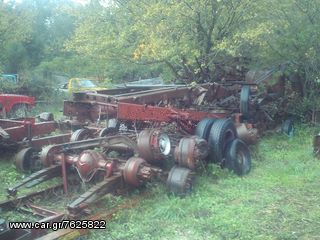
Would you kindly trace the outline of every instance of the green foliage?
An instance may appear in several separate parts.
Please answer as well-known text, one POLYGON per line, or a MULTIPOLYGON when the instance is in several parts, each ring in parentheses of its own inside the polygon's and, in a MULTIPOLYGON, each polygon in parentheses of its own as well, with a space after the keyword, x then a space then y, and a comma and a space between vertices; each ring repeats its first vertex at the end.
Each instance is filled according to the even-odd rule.
POLYGON ((16 93, 21 89, 21 85, 20 84, 16 84, 3 80, 0 77, 0 88, 2 93, 16 93))
POLYGON ((256 66, 268 66, 286 63, 286 71, 288 75, 299 74, 301 83, 303 86, 303 95, 308 98, 312 95, 317 95, 319 88, 317 82, 320 74, 319 69, 320 60, 319 55, 320 47, 318 39, 320 35, 319 26, 320 14, 319 16, 320 0, 293 1, 289 0, 277 1, 261 1, 257 7, 257 15, 254 22, 245 26, 246 30, 236 37, 244 43, 244 49, 250 43, 252 52, 250 54, 256 66))
MULTIPOLYGON (((290 76, 295 74, 300 76, 296 81, 300 86, 298 97, 305 97, 304 101, 297 100, 311 112, 319 94, 319 67, 320 63, 319 44, 319 12, 320 0, 293 1, 289 0, 276 1, 272 0, 242 1, 232 0, 228 1, 212 0, 167 1, 161 0, 139 1, 135 0, 98 1, 92 1, 86 5, 79 5, 70 0, 64 1, 25 0, 20 3, 13 1, 0 2, 0 69, 5 73, 17 73, 24 78, 36 75, 45 83, 54 85, 52 76, 56 74, 71 77, 95 77, 116 82, 128 81, 143 78, 162 76, 166 81, 195 82, 220 81, 229 72, 238 71, 243 73, 234 80, 242 80, 244 69, 253 68, 259 70, 281 65, 281 71, 290 76)), ((303 111, 291 109, 299 115, 304 115, 303 111)))
POLYGON ((15 68, 14 63, 16 60, 17 62, 21 61, 25 63, 23 57, 19 59, 20 54, 23 54, 24 49, 22 43, 26 42, 30 39, 31 31, 31 26, 33 15, 29 10, 23 10, 12 2, 6 3, 0 2, 0 53, 0 65, 3 71, 11 73, 12 68, 15 68))
POLYGON ((247 20, 247 11, 251 5, 250 1, 213 1, 151 1, 147 3, 139 1, 117 1, 106 8, 95 4, 89 6, 88 11, 80 21, 73 38, 67 42, 67 48, 82 54, 89 55, 93 58, 113 63, 117 60, 117 65, 129 65, 138 70, 137 66, 141 64, 150 68, 150 64, 155 65, 161 64, 167 66, 166 75, 170 69, 172 73, 171 78, 184 79, 188 81, 204 81, 213 77, 215 66, 224 56, 233 54, 224 42, 236 33, 243 22, 247 20))
POLYGON ((44 60, 50 61, 50 59, 56 56, 60 56, 64 55, 62 46, 65 40, 72 34, 74 26, 74 18, 69 12, 71 8, 76 6, 72 1, 54 1, 32 0, 25 0, 20 3, 14 1, 10 1, 5 3, 0 2, 0 37, 1 35, 0 49, 1 53, 0 58, 0 65, 2 65, 3 71, 7 73, 19 73, 27 71, 31 72, 33 67, 34 68, 44 60))

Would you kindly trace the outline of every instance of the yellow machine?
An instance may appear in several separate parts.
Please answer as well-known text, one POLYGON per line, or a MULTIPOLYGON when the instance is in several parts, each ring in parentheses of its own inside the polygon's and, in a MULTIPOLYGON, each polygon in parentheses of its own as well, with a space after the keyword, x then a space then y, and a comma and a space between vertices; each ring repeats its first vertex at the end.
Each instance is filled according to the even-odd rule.
POLYGON ((63 87, 63 89, 68 91, 69 92, 88 91, 95 91, 100 90, 104 90, 107 88, 100 87, 96 84, 95 80, 93 80, 85 78, 72 78, 68 80, 68 84, 67 82, 63 87))

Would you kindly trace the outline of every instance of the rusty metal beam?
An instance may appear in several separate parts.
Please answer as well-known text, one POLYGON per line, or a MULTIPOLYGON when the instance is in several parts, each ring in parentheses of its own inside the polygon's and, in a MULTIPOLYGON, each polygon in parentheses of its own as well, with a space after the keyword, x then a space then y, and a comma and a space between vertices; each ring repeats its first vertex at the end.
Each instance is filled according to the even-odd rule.
POLYGON ((33 124, 35 123, 35 118, 26 118, 22 120, 3 119, 0 119, 0 126, 3 128, 7 128, 19 126, 23 125, 27 122, 29 122, 33 124))
MULTIPOLYGON (((62 134, 50 136, 39 138, 33 138, 30 143, 32 148, 39 150, 44 146, 46 145, 59 144, 63 143, 68 142, 70 141, 71 133, 65 133, 67 134, 62 134)), ((23 144, 26 142, 20 142, 19 143, 23 144)))
POLYGON ((42 207, 32 204, 27 204, 27 205, 34 213, 34 214, 38 215, 42 217, 47 217, 57 215, 60 213, 47 209, 46 209, 42 207))
POLYGON ((116 190, 122 183, 122 175, 118 173, 108 178, 97 184, 84 193, 70 204, 68 204, 68 209, 69 213, 73 216, 76 216, 80 214, 83 209, 87 208, 89 204, 93 203, 95 201, 100 197, 108 193, 110 193, 116 190))
POLYGON ((11 196, 15 196, 17 193, 17 189, 33 181, 45 180, 59 176, 61 173, 61 167, 56 165, 55 166, 51 166, 47 168, 41 170, 32 174, 19 183, 7 189, 8 194, 11 196))
POLYGON ((171 108, 150 106, 148 105, 143 105, 124 103, 118 103, 118 118, 124 120, 144 121, 167 122, 172 122, 176 120, 182 120, 199 121, 204 118, 208 117, 213 118, 225 118, 227 114, 223 113, 215 113, 205 112, 190 110, 183 110, 171 108))
MULTIPOLYGON (((145 193, 131 199, 120 205, 104 213, 101 213, 90 216, 85 219, 89 220, 111 220, 116 213, 123 210, 135 207, 136 206, 141 202, 141 200, 145 198, 147 194, 145 193)), ((83 235, 85 235, 89 233, 89 229, 73 229, 67 228, 69 229, 62 229, 48 234, 37 239, 40 240, 49 240, 62 239, 60 238, 67 239, 74 239, 83 235)))
POLYGON ((159 115, 162 122, 165 122, 176 117, 187 119, 188 115, 192 117, 191 121, 198 121, 204 117, 215 117, 219 118, 227 116, 224 114, 204 113, 192 111, 174 109, 178 114, 174 116, 173 110, 166 110, 159 108, 152 112, 151 111, 152 106, 156 106, 160 103, 164 106, 177 100, 184 102, 184 105, 188 106, 193 103, 198 104, 203 101, 204 95, 208 101, 224 98, 233 94, 235 92, 230 90, 219 84, 214 83, 210 84, 197 85, 196 87, 187 86, 156 89, 141 91, 136 91, 120 93, 116 91, 113 92, 113 95, 105 91, 94 93, 90 92, 75 93, 73 101, 64 101, 64 116, 75 117, 81 122, 89 121, 93 122, 106 119, 115 118, 122 119, 118 116, 123 116, 127 120, 155 121, 159 122, 159 115), (129 114, 124 114, 128 108, 132 113, 130 118, 129 114), (148 113, 143 107, 145 104, 149 106, 148 113), (126 105, 123 103, 134 104, 136 105, 126 105), (161 111, 158 115, 155 111, 161 111), (129 107, 122 111, 127 106, 129 107))
POLYGON ((30 139, 35 136, 38 136, 50 133, 56 130, 57 128, 57 123, 53 121, 49 122, 38 123, 34 123, 27 121, 23 123, 24 124, 13 126, 15 127, 3 128, 3 129, 10 137, 11 142, 12 141, 21 141, 26 138, 30 139))
POLYGON ((33 198, 39 196, 43 195, 47 195, 51 192, 53 192, 62 189, 63 185, 61 184, 54 186, 46 189, 37 191, 21 196, 11 199, 0 202, 0 209, 2 209, 2 211, 7 211, 16 208, 17 204, 20 204, 25 201, 33 198))
POLYGON ((116 108, 114 105, 110 106, 108 104, 94 103, 75 103, 65 102, 64 109, 65 115, 70 116, 77 116, 78 120, 81 121, 89 120, 94 122, 98 119, 117 118, 121 120, 142 121, 168 122, 172 122, 176 120, 182 120, 199 121, 204 118, 208 117, 215 118, 224 118, 228 115, 225 113, 220 113, 204 112, 193 110, 184 110, 173 108, 150 106, 152 105, 145 105, 119 102, 116 108))
POLYGON ((86 92, 74 93, 72 98, 76 101, 95 101, 109 103, 113 103, 117 102, 119 97, 131 96, 131 97, 136 95, 143 94, 152 94, 152 93, 170 89, 175 89, 178 87, 168 87, 164 88, 153 89, 143 88, 133 88, 113 89, 103 90, 95 92, 86 92))
POLYGON ((136 143, 126 136, 122 135, 112 135, 114 136, 98 137, 100 138, 88 139, 84 140, 75 142, 70 142, 54 145, 57 149, 59 151, 63 150, 64 151, 74 150, 87 149, 95 147, 107 147, 105 148, 115 145, 124 144, 131 147, 131 148, 137 152, 137 147, 136 143))
POLYGON ((76 117, 80 121, 84 121, 89 120, 92 122, 96 122, 98 119, 103 120, 109 118, 115 118, 117 114, 117 105, 115 104, 100 102, 84 102, 68 101, 64 101, 63 115, 71 117, 76 117))

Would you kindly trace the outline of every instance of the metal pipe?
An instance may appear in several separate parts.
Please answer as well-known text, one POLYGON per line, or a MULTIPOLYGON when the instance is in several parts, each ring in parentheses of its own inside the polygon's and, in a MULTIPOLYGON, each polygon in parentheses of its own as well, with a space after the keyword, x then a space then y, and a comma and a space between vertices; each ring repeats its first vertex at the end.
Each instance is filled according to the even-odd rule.
POLYGON ((66 165, 65 156, 63 152, 61 155, 62 174, 64 189, 64 193, 67 194, 68 194, 68 189, 67 176, 66 165))

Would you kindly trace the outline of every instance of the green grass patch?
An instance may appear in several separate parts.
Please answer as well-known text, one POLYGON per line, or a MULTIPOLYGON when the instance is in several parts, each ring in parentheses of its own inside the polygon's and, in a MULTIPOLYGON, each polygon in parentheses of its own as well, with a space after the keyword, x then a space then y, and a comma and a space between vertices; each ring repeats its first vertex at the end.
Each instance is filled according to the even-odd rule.
POLYGON ((152 196, 142 201, 136 208, 120 212, 107 225, 109 229, 92 231, 86 239, 320 239, 320 207, 319 203, 320 195, 320 163, 312 154, 312 139, 316 129, 304 126, 296 128, 295 136, 291 138, 278 134, 272 134, 263 138, 258 145, 252 148, 253 166, 251 173, 247 176, 240 178, 224 170, 212 167, 210 172, 198 178, 194 191, 191 195, 183 199, 167 195, 164 187, 160 185, 152 189, 152 196))

